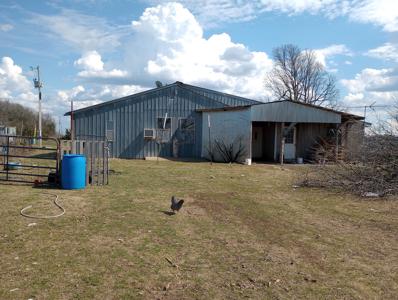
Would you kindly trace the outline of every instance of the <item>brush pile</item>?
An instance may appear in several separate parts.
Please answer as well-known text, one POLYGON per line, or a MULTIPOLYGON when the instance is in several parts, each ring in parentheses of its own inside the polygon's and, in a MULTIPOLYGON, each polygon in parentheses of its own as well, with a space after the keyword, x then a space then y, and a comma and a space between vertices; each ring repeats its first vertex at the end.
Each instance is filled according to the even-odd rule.
POLYGON ((314 172, 307 175, 305 179, 299 183, 303 186, 334 187, 356 194, 364 196, 382 196, 398 194, 398 136, 394 135, 380 134, 366 137, 359 153, 356 155, 357 159, 349 161, 338 160, 336 163, 329 165, 322 163, 335 157, 335 147, 327 147, 326 142, 323 147, 318 147, 317 157, 318 161, 321 165, 314 168, 314 172))

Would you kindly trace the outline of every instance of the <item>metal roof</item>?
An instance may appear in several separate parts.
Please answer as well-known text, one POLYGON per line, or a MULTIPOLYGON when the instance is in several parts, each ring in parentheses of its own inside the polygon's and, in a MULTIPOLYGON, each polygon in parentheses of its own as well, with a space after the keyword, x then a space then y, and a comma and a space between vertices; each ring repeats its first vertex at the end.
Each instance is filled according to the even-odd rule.
MULTIPOLYGON (((255 100, 242 97, 230 94, 220 92, 204 88, 186 84, 178 81, 171 84, 141 92, 101 103, 76 110, 73 111, 74 114, 106 106, 117 103, 123 101, 129 100, 150 94, 158 92, 171 87, 178 87, 184 89, 215 102, 218 102, 223 105, 228 107, 232 107, 234 106, 229 106, 216 99, 218 97, 226 97, 235 99, 241 102, 247 102, 248 105, 260 104, 261 102, 255 100), (216 97, 210 97, 212 96, 218 96, 216 97)), ((69 116, 71 112, 70 111, 66 113, 65 112, 64 116, 69 116)))
POLYGON ((325 111, 339 114, 344 118, 351 118, 357 120, 364 120, 364 117, 336 110, 329 108, 311 104, 307 103, 300 102, 288 100, 277 100, 279 101, 262 102, 258 102, 254 104, 250 105, 238 106, 232 107, 212 108, 198 109, 197 111, 203 112, 220 111, 241 110, 246 109, 249 107, 254 107, 258 105, 262 106, 263 105, 270 105, 278 103, 292 103, 304 106, 322 110, 325 111))

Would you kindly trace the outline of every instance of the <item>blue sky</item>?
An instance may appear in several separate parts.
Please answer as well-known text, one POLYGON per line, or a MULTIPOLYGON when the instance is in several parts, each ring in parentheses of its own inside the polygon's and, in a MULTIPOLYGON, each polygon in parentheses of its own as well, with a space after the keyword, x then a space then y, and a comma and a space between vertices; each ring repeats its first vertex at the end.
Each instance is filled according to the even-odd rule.
MULTIPOLYGON (((256 99, 268 99, 272 96, 264 87, 264 76, 272 67, 272 49, 283 44, 292 43, 304 49, 313 49, 321 63, 336 77, 340 91, 341 105, 348 107, 365 105, 375 102, 380 105, 391 105, 398 96, 398 1, 392 0, 215 0, 187 0, 178 2, 156 1, 99 0, 43 1, 13 1, 1 0, 0 5, 0 97, 35 108, 38 104, 32 81, 33 75, 28 66, 41 65, 43 83, 44 110, 57 118, 67 111, 71 98, 75 100, 78 108, 123 96, 154 87, 156 79, 169 84, 177 80, 256 99)), ((62 118, 64 127, 68 124, 67 118, 62 118)), ((372 112, 374 118, 381 112, 372 112)), ((358 114, 362 110, 350 109, 358 114)))

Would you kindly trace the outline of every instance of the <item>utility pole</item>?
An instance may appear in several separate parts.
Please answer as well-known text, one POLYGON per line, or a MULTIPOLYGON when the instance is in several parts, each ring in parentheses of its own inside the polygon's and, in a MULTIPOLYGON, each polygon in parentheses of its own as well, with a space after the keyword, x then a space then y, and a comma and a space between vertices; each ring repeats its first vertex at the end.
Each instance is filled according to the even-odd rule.
POLYGON ((42 147, 42 112, 41 105, 42 95, 41 93, 42 83, 40 79, 40 67, 38 66, 34 67, 30 67, 32 71, 36 71, 37 77, 33 79, 34 85, 34 87, 38 89, 39 94, 39 103, 38 108, 39 106, 38 119, 38 129, 39 133, 38 134, 39 142, 39 146, 42 147))

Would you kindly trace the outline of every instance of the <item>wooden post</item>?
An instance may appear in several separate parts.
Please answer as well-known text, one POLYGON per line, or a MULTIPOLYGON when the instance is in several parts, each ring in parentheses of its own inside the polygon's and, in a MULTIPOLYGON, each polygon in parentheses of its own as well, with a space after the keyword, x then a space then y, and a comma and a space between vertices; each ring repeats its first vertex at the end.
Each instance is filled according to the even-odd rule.
POLYGON ((102 156, 102 185, 105 185, 105 142, 101 142, 102 156))
POLYGON ((208 113, 208 130, 209 134, 208 132, 209 138, 209 151, 211 164, 212 166, 213 160, 213 156, 211 138, 211 128, 210 117, 210 113, 208 113))
POLYGON ((84 154, 86 158, 86 186, 90 185, 89 184, 89 160, 88 149, 90 141, 89 143, 87 140, 84 148, 84 154))
POLYGON ((71 148, 71 154, 76 154, 76 141, 74 141, 72 140, 71 146, 72 150, 71 148))
POLYGON ((97 186, 101 183, 99 182, 100 178, 100 158, 101 160, 100 151, 100 146, 99 142, 95 143, 97 144, 97 149, 96 153, 97 161, 96 169, 97 181, 96 180, 97 186))
POLYGON ((92 185, 96 184, 95 183, 95 178, 96 176, 95 171, 96 161, 96 157, 95 155, 96 151, 95 146, 96 148, 96 143, 91 144, 93 145, 92 149, 92 153, 91 157, 92 157, 91 163, 91 167, 92 185))
POLYGON ((108 142, 105 142, 106 151, 105 155, 106 165, 106 184, 109 184, 109 176, 108 178, 109 174, 109 162, 108 157, 109 159, 109 153, 108 142))
POLYGON ((284 153, 285 143, 284 126, 285 128, 284 123, 283 121, 281 124, 280 141, 280 165, 283 166, 284 162, 284 153))
POLYGON ((93 167, 93 155, 94 143, 96 142, 90 142, 90 165, 91 181, 91 185, 93 185, 94 176, 93 167))
POLYGON ((79 146, 79 153, 77 154, 84 154, 84 145, 85 141, 80 141, 79 146))
POLYGON ((335 144, 336 142, 335 147, 335 161, 338 162, 339 150, 339 125, 336 125, 336 129, 335 144))

